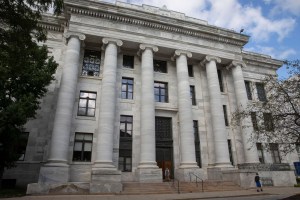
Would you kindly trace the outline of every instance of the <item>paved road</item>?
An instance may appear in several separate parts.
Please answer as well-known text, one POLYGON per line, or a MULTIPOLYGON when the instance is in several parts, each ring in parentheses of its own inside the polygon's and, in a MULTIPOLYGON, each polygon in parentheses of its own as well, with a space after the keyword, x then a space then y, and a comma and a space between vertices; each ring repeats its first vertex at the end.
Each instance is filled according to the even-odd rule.
POLYGON ((288 187, 270 187, 268 188, 264 188, 264 192, 257 193, 255 189, 232 191, 206 192, 200 193, 173 194, 146 195, 57 195, 31 196, 27 196, 16 198, 10 198, 5 200, 203 200, 207 199, 228 200, 277 200, 285 198, 296 194, 300 194, 300 188, 288 187))

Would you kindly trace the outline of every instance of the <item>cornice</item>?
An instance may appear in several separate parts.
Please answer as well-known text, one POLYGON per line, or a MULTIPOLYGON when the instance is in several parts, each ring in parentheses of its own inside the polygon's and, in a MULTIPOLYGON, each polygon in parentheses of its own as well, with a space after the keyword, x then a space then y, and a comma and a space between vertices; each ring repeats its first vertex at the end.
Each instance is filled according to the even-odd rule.
POLYGON ((250 52, 244 51, 242 54, 243 60, 247 66, 252 65, 254 66, 265 67, 271 68, 276 70, 282 66, 283 65, 283 61, 270 58, 272 57, 270 56, 269 56, 252 52, 250 52))
POLYGON ((100 2, 87 1, 77 0, 65 0, 65 5, 66 11, 70 14, 75 14, 105 19, 122 23, 126 24, 130 24, 171 32, 195 37, 213 41, 222 43, 229 44, 241 47, 245 45, 248 41, 249 37, 245 35, 239 34, 228 30, 213 26, 196 23, 179 19, 176 19, 165 16, 159 16, 154 13, 149 13, 141 11, 123 7, 118 6, 111 4, 100 2))
POLYGON ((62 16, 56 17, 49 14, 43 14, 42 18, 43 19, 38 22, 38 26, 43 28, 44 29, 51 31, 60 32, 64 32, 64 29, 66 22, 65 18, 62 16))

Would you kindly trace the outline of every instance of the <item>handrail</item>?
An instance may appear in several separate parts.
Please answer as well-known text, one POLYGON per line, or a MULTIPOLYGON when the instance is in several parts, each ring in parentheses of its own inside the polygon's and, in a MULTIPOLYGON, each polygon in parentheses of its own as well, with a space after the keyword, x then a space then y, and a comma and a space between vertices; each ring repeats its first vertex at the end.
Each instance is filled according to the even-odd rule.
POLYGON ((204 192, 203 180, 195 174, 192 172, 189 173, 190 178, 190 182, 192 182, 192 175, 196 177, 196 185, 198 188, 198 179, 201 180, 202 186, 202 192, 204 192))
POLYGON ((173 182, 173 185, 176 190, 175 181, 177 181, 177 193, 180 194, 180 181, 174 178, 172 182, 173 182))

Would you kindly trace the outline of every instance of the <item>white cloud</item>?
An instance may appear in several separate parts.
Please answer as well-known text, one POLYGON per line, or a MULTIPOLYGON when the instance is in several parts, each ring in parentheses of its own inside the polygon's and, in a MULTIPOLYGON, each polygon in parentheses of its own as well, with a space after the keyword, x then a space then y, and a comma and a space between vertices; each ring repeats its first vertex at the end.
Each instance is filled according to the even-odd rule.
POLYGON ((276 14, 276 12, 287 12, 294 15, 299 16, 300 16, 300 1, 298 0, 275 0, 271 2, 275 4, 275 6, 272 12, 274 14, 276 14))
MULTIPOLYGON (((145 0, 132 0, 129 2, 136 4, 145 4, 160 7, 166 5, 168 9, 178 11, 184 13, 188 16, 194 17, 208 21, 210 24, 238 31, 242 28, 244 28, 246 34, 250 35, 253 40, 258 41, 268 41, 272 35, 275 35, 280 42, 283 39, 294 29, 296 22, 294 19, 286 17, 281 19, 269 19, 262 14, 260 7, 255 7, 251 5, 244 6, 237 0, 223 0, 221 1, 211 0, 145 0)), ((295 6, 300 0, 287 0, 292 2, 295 6)), ((265 0, 266 3, 274 2, 270 0, 265 0)), ((282 2, 279 0, 274 0, 277 2, 282 2)), ((106 0, 110 2, 113 0, 106 0)))

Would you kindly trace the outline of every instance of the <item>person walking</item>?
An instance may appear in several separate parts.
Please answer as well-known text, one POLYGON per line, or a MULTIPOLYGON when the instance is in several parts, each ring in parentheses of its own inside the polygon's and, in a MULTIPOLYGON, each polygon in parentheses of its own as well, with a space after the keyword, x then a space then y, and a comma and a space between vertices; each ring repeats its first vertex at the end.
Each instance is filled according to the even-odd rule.
POLYGON ((257 172, 255 178, 256 179, 254 179, 256 184, 257 190, 257 192, 262 191, 263 191, 262 186, 260 180, 259 174, 257 172))
POLYGON ((166 168, 165 171, 165 175, 166 181, 170 181, 170 172, 169 168, 166 168))

